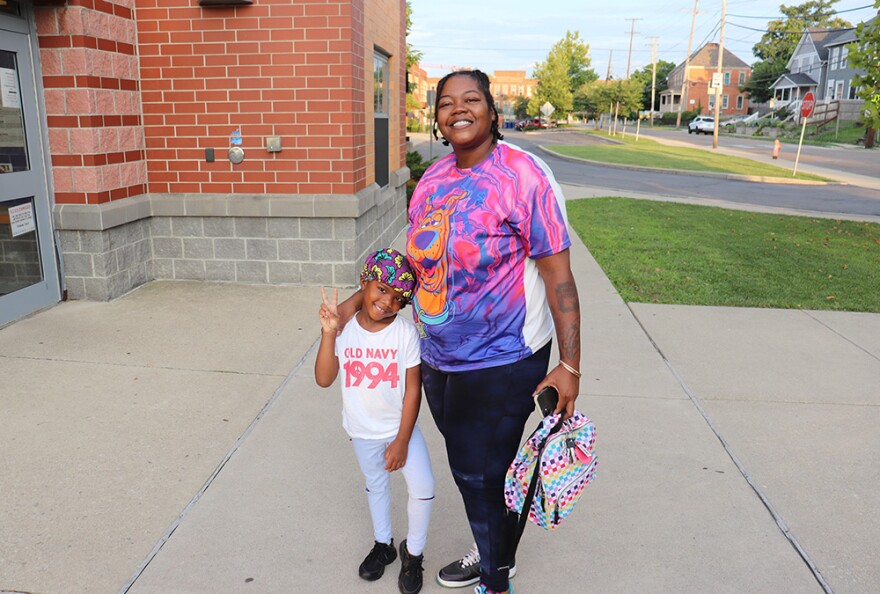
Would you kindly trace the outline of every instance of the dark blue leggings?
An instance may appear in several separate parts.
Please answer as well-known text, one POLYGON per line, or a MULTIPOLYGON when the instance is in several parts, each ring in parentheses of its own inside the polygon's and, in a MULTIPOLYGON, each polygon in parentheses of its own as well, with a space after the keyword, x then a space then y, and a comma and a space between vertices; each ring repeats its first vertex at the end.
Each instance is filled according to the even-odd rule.
POLYGON ((511 364, 457 373, 445 373, 434 369, 425 363, 421 364, 422 380, 428 404, 437 426, 444 438, 451 472, 462 496, 468 518, 480 555, 481 582, 492 590, 503 591, 508 588, 508 562, 504 548, 516 521, 516 514, 507 513, 503 492, 506 472, 520 446, 526 421, 534 409, 532 396, 537 385, 546 376, 551 348, 549 344, 529 357, 511 364))

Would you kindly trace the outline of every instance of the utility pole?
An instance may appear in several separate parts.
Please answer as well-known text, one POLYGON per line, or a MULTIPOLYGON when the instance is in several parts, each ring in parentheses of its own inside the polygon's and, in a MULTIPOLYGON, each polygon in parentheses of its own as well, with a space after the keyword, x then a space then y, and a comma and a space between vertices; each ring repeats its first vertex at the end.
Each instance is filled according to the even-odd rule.
POLYGON ((612 48, 609 52, 608 69, 607 68, 606 81, 607 81, 611 79, 612 62, 613 54, 613 50, 612 48))
POLYGON ((683 80, 681 90, 680 102, 676 122, 676 128, 680 127, 683 107, 687 98, 687 89, 689 81, 689 65, 691 54, 694 29, 696 17, 698 13, 698 0, 695 0, 687 52, 683 75, 683 80))
POLYGON ((721 85, 716 89, 713 136, 713 149, 718 149, 718 143, 720 112, 724 89, 723 70, 724 32, 726 13, 726 8, 727 0, 722 0, 722 6, 720 32, 718 51, 717 69, 717 73, 721 80, 721 85))
POLYGON ((658 37, 650 36, 651 44, 652 79, 650 111, 650 121, 652 128, 654 124, 655 99, 656 89, 657 54, 658 37))
MULTIPOLYGON (((606 77, 606 82, 611 80, 612 63, 613 53, 613 48, 609 52, 609 56, 608 67, 606 77)), ((611 133, 611 120, 613 116, 613 102, 609 107, 609 136, 611 133)))
MULTIPOLYGON (((631 60, 633 39, 635 32, 634 28, 635 26, 635 22, 643 19, 637 18, 629 18, 623 20, 630 20, 632 24, 631 25, 629 51, 626 74, 626 80, 629 80, 630 76, 631 60)), ((615 104, 614 123, 614 133, 616 137, 617 120, 619 112, 620 103, 619 98, 615 104)))
POLYGON ((635 33, 635 22, 644 19, 638 18, 627 18, 626 20, 631 21, 631 27, 629 49, 629 53, 627 65, 626 78, 628 80, 630 76, 631 57, 632 53, 633 40, 635 33))

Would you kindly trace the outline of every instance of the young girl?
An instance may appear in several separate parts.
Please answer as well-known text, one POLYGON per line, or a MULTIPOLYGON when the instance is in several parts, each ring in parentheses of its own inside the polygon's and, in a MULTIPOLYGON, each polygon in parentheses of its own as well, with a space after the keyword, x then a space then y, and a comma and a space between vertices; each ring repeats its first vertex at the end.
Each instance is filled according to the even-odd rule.
POLYGON ((361 276, 363 300, 361 308, 338 336, 337 290, 330 301, 322 288, 323 302, 319 311, 322 333, 315 368, 316 382, 324 388, 334 383, 341 366, 343 372, 343 426, 351 438, 358 461, 366 481, 366 489, 374 531, 374 546, 359 567, 359 577, 370 581, 379 579, 397 556, 393 541, 391 523, 390 472, 401 469, 408 487, 408 537, 400 544, 401 568, 397 585, 403 594, 415 594, 421 590, 423 575, 423 554, 434 495, 434 480, 426 443, 416 422, 419 413, 421 392, 419 336, 413 322, 397 314, 412 298, 416 282, 405 256, 390 247, 367 256, 361 276))

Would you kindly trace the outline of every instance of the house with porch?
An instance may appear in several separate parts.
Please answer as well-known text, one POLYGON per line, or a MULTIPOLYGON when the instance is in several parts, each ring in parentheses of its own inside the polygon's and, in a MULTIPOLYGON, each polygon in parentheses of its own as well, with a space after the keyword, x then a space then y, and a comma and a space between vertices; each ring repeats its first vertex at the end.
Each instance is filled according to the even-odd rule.
MULTIPOLYGON (((685 82, 685 111, 698 110, 702 114, 714 113, 715 93, 709 92, 713 74, 717 72, 719 43, 707 43, 692 54, 685 71, 685 63, 680 64, 667 76, 668 88, 660 93, 660 102, 659 109, 661 113, 678 111, 681 98, 681 90, 685 82)), ((728 117, 748 113, 749 102, 747 94, 738 90, 749 79, 752 67, 728 50, 724 48, 722 64, 723 79, 721 114, 728 117)))
POLYGON ((780 76, 771 86, 774 94, 775 106, 788 106, 795 114, 806 92, 813 92, 817 102, 818 116, 829 118, 838 117, 842 120, 853 121, 859 117, 861 101, 857 96, 858 87, 854 83, 854 77, 862 72, 850 66, 848 58, 849 45, 857 41, 855 28, 833 29, 811 28, 802 35, 787 65, 788 72, 780 76))

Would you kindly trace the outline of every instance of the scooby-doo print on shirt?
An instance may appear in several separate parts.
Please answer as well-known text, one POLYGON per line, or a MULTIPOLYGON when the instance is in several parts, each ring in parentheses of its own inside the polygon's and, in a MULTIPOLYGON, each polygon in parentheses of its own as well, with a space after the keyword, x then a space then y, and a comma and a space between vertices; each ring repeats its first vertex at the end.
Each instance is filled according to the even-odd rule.
POLYGON ((414 319, 422 339, 422 360, 441 370, 463 370, 517 361, 547 343, 553 330, 543 286, 533 260, 562 251, 570 246, 560 192, 537 157, 501 142, 487 159, 468 171, 456 168, 453 154, 435 163, 423 176, 410 202, 406 252, 417 273, 418 283, 413 300, 414 319))
POLYGON ((423 324, 438 325, 448 321, 453 312, 453 304, 449 301, 447 280, 453 273, 450 266, 449 241, 451 234, 451 216, 460 200, 466 196, 466 192, 459 189, 447 197, 429 201, 433 207, 417 224, 409 238, 408 247, 409 257, 419 263, 421 273, 419 277, 419 289, 416 294, 414 307, 417 308, 419 321, 423 324))

